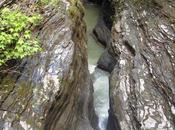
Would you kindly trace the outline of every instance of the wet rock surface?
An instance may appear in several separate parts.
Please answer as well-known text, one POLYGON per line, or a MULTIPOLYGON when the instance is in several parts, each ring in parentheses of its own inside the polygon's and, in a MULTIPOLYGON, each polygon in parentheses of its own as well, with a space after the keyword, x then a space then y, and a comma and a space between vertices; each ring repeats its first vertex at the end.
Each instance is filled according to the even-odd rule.
POLYGON ((76 18, 71 20, 68 16, 69 11, 65 9, 72 5, 67 1, 60 1, 61 6, 51 15, 49 14, 49 10, 45 12, 49 17, 43 26, 38 32, 39 37, 41 40, 43 48, 43 52, 30 58, 24 60, 15 69, 11 69, 8 74, 1 72, 0 85, 0 130, 38 130, 42 129, 51 130, 93 130, 97 129, 97 121, 94 110, 93 103, 93 91, 89 73, 88 70, 85 36, 86 27, 83 21, 83 13, 80 5, 76 4, 77 12, 72 16, 76 18))
POLYGON ((110 31, 106 26, 102 18, 99 18, 99 20, 93 31, 94 34, 96 38, 102 45, 106 47, 110 45, 111 34, 110 31))
POLYGON ((104 52, 101 56, 99 60, 98 59, 97 67, 102 69, 103 70, 110 72, 112 72, 112 70, 113 70, 115 66, 117 61, 116 58, 109 53, 107 49, 105 52, 104 50, 104 52))
POLYGON ((118 66, 115 67, 110 78, 110 98, 109 123, 108 121, 109 130, 114 130, 118 129, 125 130, 175 130, 175 56, 175 6, 175 1, 173 0, 165 1, 167 0, 134 1, 133 0, 125 1, 120 0, 118 1, 113 1, 116 11, 115 20, 111 31, 112 33, 112 44, 113 48, 119 55, 118 66))
POLYGON ((114 69, 114 67, 117 63, 118 56, 115 54, 111 43, 111 34, 110 30, 105 23, 105 21, 103 19, 104 16, 102 15, 99 19, 96 26, 95 27, 93 31, 95 37, 98 41, 99 43, 103 45, 106 49, 100 57, 97 64, 97 67, 102 69, 103 70, 110 72, 114 69))

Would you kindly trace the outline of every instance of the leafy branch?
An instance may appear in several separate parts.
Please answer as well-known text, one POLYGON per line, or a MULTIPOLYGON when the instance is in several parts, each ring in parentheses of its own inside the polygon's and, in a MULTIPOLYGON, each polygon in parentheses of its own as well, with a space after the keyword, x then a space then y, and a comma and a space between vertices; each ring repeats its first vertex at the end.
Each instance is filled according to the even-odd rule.
POLYGON ((42 18, 39 14, 35 14, 32 16, 28 16, 20 11, 19 9, 15 10, 10 10, 9 8, 5 8, 0 11, 0 56, 0 66, 7 62, 8 60, 15 59, 20 59, 33 54, 41 50, 39 43, 39 40, 33 37, 32 38, 32 33, 30 29, 32 25, 33 26, 34 26, 38 25, 42 18))

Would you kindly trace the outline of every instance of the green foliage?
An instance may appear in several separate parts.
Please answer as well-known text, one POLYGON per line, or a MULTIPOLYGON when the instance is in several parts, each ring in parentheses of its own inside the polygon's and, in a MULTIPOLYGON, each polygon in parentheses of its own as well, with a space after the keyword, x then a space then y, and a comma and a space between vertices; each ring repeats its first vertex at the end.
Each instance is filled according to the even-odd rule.
POLYGON ((36 25, 40 23, 38 22, 41 21, 41 16, 38 14, 36 14, 32 16, 28 16, 23 13, 19 10, 18 9, 14 11, 9 9, 10 8, 5 8, 0 11, 0 66, 10 59, 16 59, 23 58, 26 56, 32 55, 33 54, 41 50, 40 45, 39 47, 39 42, 36 38, 32 37, 31 31, 30 29, 31 27, 36 25))

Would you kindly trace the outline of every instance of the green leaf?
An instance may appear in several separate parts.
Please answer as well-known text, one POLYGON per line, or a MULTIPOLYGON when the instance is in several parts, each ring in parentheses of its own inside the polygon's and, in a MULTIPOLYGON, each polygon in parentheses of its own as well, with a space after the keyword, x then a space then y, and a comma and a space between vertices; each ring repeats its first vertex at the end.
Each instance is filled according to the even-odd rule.
POLYGON ((7 61, 11 59, 25 58, 23 57, 28 56, 29 56, 41 50, 38 40, 36 38, 32 37, 31 30, 31 26, 37 25, 41 20, 42 18, 39 14, 35 14, 32 16, 28 16, 20 11, 19 9, 15 10, 16 11, 8 9, 10 8, 5 8, 1 10, 0 11, 0 52, 1 50, 0 57, 0 66, 4 64, 7 61))

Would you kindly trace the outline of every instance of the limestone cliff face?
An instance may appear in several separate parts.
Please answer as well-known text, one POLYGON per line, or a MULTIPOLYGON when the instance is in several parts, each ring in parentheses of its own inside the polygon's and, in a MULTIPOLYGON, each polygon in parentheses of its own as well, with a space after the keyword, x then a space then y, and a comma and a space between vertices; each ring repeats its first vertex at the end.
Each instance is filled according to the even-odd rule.
POLYGON ((151 0, 147 1, 145 0, 139 1, 129 0, 125 1, 119 0, 113 0, 112 3, 116 10, 114 17, 114 22, 111 31, 111 42, 110 44, 117 54, 118 63, 115 67, 110 78, 110 113, 108 126, 108 130, 114 130, 118 129, 125 130, 163 130, 175 130, 175 50, 175 0, 151 0))
POLYGON ((28 129, 37 130, 41 129, 52 130, 92 130, 96 129, 95 121, 97 121, 93 107, 93 98, 92 94, 93 92, 92 85, 88 71, 85 34, 86 28, 83 19, 83 11, 81 5, 76 3, 72 3, 67 1, 60 1, 60 6, 56 9, 45 8, 45 15, 47 18, 43 26, 36 33, 41 40, 43 48, 43 52, 30 58, 23 60, 22 63, 18 64, 16 70, 12 69, 9 73, 1 73, 0 84, 0 129, 17 130, 30 130, 28 129), (77 11, 71 12, 70 8, 76 9, 77 11))

